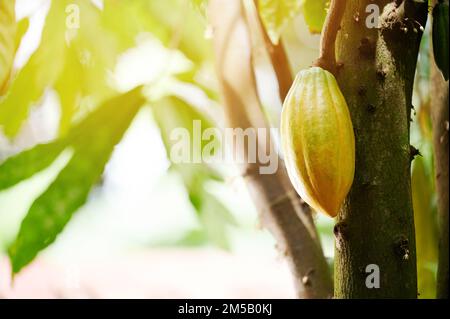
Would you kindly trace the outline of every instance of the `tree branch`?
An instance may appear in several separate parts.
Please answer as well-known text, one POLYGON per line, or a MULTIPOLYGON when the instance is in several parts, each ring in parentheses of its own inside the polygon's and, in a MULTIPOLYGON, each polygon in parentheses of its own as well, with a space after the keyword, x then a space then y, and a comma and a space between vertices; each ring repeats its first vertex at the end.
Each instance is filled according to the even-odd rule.
POLYGON ((292 72, 291 71, 288 58, 285 51, 282 40, 279 40, 278 44, 273 44, 261 20, 258 10, 258 0, 254 0, 255 13, 263 38, 266 49, 268 53, 274 70, 278 81, 279 89, 279 95, 282 102, 285 98, 293 82, 292 72))
POLYGON ((213 39, 216 56, 216 69, 220 85, 228 125, 233 128, 250 129, 265 129, 266 134, 263 138, 256 136, 257 145, 256 154, 275 154, 275 159, 279 164, 278 168, 274 174, 260 174, 260 170, 264 165, 256 155, 256 164, 248 160, 254 155, 248 150, 234 149, 235 153, 239 153, 245 160, 243 164, 237 165, 246 182, 250 195, 256 206, 263 223, 275 237, 278 247, 286 257, 292 271, 298 297, 303 298, 327 298, 332 296, 332 286, 326 261, 323 255, 313 221, 309 210, 303 209, 302 204, 289 181, 284 165, 270 141, 270 131, 257 94, 254 72, 251 61, 251 47, 248 26, 240 0, 211 0, 209 7, 209 16, 214 34, 213 39))
POLYGON ((331 0, 330 7, 328 13, 321 35, 320 51, 320 55, 318 59, 313 64, 327 70, 336 75, 336 68, 337 70, 335 51, 335 45, 337 34, 341 27, 341 21, 345 11, 346 4, 346 0, 331 0))

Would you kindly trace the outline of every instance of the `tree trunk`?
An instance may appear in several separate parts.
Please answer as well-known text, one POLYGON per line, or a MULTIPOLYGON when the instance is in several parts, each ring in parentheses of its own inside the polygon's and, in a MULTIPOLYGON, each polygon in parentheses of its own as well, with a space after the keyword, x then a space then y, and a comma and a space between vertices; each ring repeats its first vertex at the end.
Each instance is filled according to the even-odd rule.
POLYGON ((427 3, 417 3, 413 1, 375 1, 380 10, 379 28, 368 28, 366 24, 366 7, 375 2, 370 0, 348 0, 336 45, 337 65, 337 79, 350 109, 356 140, 356 168, 353 186, 338 216, 334 231, 336 239, 335 250, 335 298, 417 298, 417 288, 414 225, 411 194, 409 128, 413 83, 420 40, 427 16, 427 3), (380 273, 379 289, 376 285, 376 272, 366 266, 371 264, 378 265, 380 273))
POLYGON ((432 61, 431 81, 431 114, 433 129, 434 160, 435 164, 436 189, 438 201, 439 225, 439 258, 437 280, 437 298, 448 298, 449 294, 449 203, 449 105, 449 88, 448 81, 446 82, 436 65, 432 61))
POLYGON ((257 146, 253 153, 248 150, 234 149, 235 154, 245 160, 238 168, 245 179, 251 196, 260 215, 264 225, 274 236, 277 242, 278 249, 284 254, 292 270, 298 298, 329 298, 332 294, 332 285, 326 261, 323 255, 317 233, 308 207, 303 205, 290 183, 283 163, 270 142, 270 132, 257 93, 252 64, 250 37, 247 20, 240 0, 211 0, 209 6, 209 16, 213 30, 213 39, 216 56, 216 68, 223 100, 227 125, 232 128, 247 129, 265 129, 265 136, 256 136, 257 146), (256 155, 256 163, 248 160, 255 154, 271 154, 276 154, 272 160, 278 161, 278 168, 274 174, 261 174, 260 169, 265 166, 256 155))

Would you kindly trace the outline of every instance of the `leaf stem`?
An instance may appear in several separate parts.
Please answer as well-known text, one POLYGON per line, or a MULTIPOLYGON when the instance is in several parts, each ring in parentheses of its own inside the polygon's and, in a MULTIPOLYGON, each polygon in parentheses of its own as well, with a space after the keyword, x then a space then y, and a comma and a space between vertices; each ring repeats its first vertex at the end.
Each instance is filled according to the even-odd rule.
POLYGON ((288 59, 283 43, 281 39, 279 40, 278 44, 273 44, 270 38, 264 25, 261 20, 261 17, 258 11, 258 1, 254 0, 254 7, 256 11, 255 15, 263 36, 264 43, 270 59, 278 81, 279 91, 279 95, 282 102, 285 98, 293 82, 293 78, 288 59))

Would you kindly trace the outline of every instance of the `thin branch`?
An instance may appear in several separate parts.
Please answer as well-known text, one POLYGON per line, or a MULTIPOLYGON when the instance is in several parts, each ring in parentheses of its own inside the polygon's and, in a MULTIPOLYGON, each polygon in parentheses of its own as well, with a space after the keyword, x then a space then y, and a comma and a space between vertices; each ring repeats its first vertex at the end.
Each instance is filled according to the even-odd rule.
POLYGON ((268 53, 274 70, 278 81, 279 89, 279 95, 282 102, 285 98, 292 84, 293 80, 292 72, 291 71, 288 58, 284 48, 281 38, 277 44, 273 44, 263 24, 259 13, 258 12, 258 0, 254 0, 255 15, 257 19, 263 38, 266 49, 268 53))
POLYGON ((318 66, 329 71, 334 74, 336 73, 337 66, 336 62, 335 49, 336 36, 341 27, 341 21, 345 11, 346 4, 346 0, 331 0, 330 6, 326 20, 322 31, 320 47, 320 56, 314 63, 315 66, 318 66))

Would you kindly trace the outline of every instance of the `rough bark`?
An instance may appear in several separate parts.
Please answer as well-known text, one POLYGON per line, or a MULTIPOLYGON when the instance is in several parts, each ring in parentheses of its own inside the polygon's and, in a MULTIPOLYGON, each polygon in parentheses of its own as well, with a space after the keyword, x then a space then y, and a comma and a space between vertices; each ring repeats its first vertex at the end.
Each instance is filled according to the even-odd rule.
MULTIPOLYGON (((265 165, 259 161, 252 163, 247 160, 253 155, 244 150, 243 156, 246 160, 244 164, 238 166, 246 181, 251 196, 256 206, 264 225, 275 237, 279 250, 283 252, 292 270, 297 294, 301 298, 329 298, 332 294, 332 284, 325 258, 324 258, 310 212, 303 204, 291 186, 281 159, 276 155, 279 165, 275 174, 264 175, 260 173, 260 168, 265 165)), ((209 7, 209 16, 214 32, 213 39, 216 56, 216 68, 223 99, 228 127, 243 129, 252 128, 268 129, 267 122, 261 107, 257 92, 251 60, 251 52, 250 37, 244 11, 240 0, 211 0, 209 7)), ((267 153, 275 151, 272 143, 266 143, 270 136, 266 136, 261 139, 257 138, 257 147, 256 152, 263 152, 267 153)), ((241 152, 238 148, 235 152, 241 152)))
POLYGON ((336 239, 335 250, 335 298, 417 298, 417 286, 414 225, 411 194, 409 128, 413 82, 422 30, 427 18, 427 2, 420 3, 408 0, 395 1, 348 0, 336 43, 337 65, 337 80, 350 108, 356 141, 356 168, 353 186, 338 216, 334 231, 336 239), (366 7, 375 2, 382 12, 379 28, 366 28, 366 7), (366 285, 366 267, 370 264, 377 264, 380 270, 380 287, 369 289, 366 285))
POLYGON ((431 75, 432 79, 430 97, 431 95, 431 114, 433 129, 433 138, 436 188, 438 203, 439 225, 439 258, 437 280, 437 298, 448 298, 449 294, 449 84, 444 79, 441 73, 433 62, 431 75))

